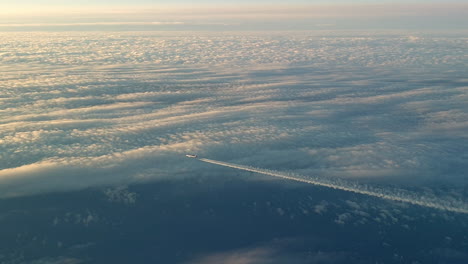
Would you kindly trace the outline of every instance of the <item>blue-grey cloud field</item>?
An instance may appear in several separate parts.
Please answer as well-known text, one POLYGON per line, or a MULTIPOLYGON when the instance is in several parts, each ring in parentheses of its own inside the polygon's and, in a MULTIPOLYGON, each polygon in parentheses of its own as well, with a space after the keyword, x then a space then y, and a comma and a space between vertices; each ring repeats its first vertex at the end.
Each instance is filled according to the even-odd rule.
POLYGON ((468 81, 465 74, 467 43, 463 37, 436 37, 421 35, 357 35, 353 36, 317 35, 310 33, 271 34, 113 33, 37 33, 33 34, 3 33, 1 60, 0 159, 0 192, 2 197, 18 196, 137 182, 172 177, 186 177, 219 171, 186 159, 183 154, 196 153, 205 157, 272 169, 331 177, 355 178, 395 184, 408 184, 432 188, 434 184, 446 184, 454 191, 449 195, 460 195, 459 188, 466 185, 466 151, 468 118, 466 102, 468 81))

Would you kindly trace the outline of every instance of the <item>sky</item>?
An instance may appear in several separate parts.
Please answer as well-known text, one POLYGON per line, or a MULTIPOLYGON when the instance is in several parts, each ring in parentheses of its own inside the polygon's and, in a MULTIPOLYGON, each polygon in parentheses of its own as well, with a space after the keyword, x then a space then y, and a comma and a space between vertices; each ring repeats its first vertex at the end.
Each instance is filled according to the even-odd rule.
POLYGON ((289 1, 287 5, 282 1, 232 1, 221 4, 214 1, 199 1, 195 4, 190 1, 152 1, 144 0, 130 1, 126 0, 116 1, 48 1, 0 1, 0 31, 85 31, 89 30, 100 31, 165 30, 207 30, 212 31, 255 30, 377 30, 462 30, 468 27, 468 4, 464 1, 414 1, 410 2, 400 1, 300 1, 289 1))
MULTIPOLYGON (((94 0, 26 0, 15 1, 15 4, 46 4, 55 5, 59 4, 72 5, 83 5, 108 4, 112 5, 121 4, 127 4, 131 5, 136 4, 164 4, 169 2, 172 3, 180 3, 184 4, 189 3, 193 3, 193 1, 187 0, 174 0, 172 1, 162 0, 94 0)), ((294 4, 299 3, 303 4, 326 3, 441 3, 456 2, 463 3, 463 0, 451 0, 447 1, 437 0, 414 0, 410 1, 396 0, 386 0, 382 1, 378 0, 311 0, 292 0, 287 2, 290 4, 294 4)), ((284 3, 284 1, 276 0, 257 0, 253 1, 243 0, 231 0, 223 2, 236 4, 241 3, 284 3)), ((196 3, 214 3, 218 4, 221 2, 214 0, 201 0, 196 3)), ((12 1, 2 0, 0 3, 7 3, 12 1)))
POLYGON ((121 6, 169 6, 167 5, 176 6, 224 6, 229 5, 233 6, 248 5, 257 5, 268 6, 281 5, 285 6, 300 5, 357 5, 361 4, 382 5, 407 4, 439 4, 448 5, 456 3, 467 3, 463 0, 450 0, 446 1, 436 0, 414 0, 410 1, 392 0, 382 0, 384 1, 375 0, 295 0, 288 1, 286 5, 284 1, 276 0, 257 0, 253 1, 245 0, 231 0, 222 2, 213 0, 190 1, 188 0, 175 0, 171 1, 163 0, 108 0, 79 0, 75 1, 71 0, 25 0, 15 1, 1 0, 2 9, 33 6, 46 8, 59 7, 88 7, 103 6, 109 8, 113 8, 121 6))

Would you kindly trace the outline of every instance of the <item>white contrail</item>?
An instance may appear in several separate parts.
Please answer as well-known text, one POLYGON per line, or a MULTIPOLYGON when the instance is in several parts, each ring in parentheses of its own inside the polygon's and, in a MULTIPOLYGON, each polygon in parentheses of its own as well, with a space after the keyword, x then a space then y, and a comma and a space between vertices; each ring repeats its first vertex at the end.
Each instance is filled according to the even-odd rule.
POLYGON ((340 179, 331 179, 315 177, 306 177, 299 175, 291 175, 287 173, 257 168, 203 158, 199 158, 198 160, 209 163, 241 170, 253 172, 280 178, 326 187, 334 189, 357 193, 390 200, 431 208, 453 212, 468 214, 468 204, 453 199, 427 196, 423 196, 403 190, 393 189, 388 188, 383 189, 360 184, 355 182, 347 181, 340 179))

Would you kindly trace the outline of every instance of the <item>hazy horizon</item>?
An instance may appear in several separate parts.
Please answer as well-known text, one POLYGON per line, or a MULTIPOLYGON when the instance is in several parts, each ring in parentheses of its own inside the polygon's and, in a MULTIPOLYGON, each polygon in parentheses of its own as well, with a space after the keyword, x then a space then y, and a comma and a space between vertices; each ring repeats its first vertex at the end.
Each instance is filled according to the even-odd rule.
POLYGON ((251 2, 215 4, 208 2, 193 4, 175 2, 170 5, 147 4, 145 1, 137 2, 122 1, 111 4, 104 2, 97 2, 91 5, 51 1, 43 1, 31 5, 26 2, 20 2, 12 5, 2 4, 0 23, 0 31, 130 31, 134 30, 153 31, 181 30, 224 31, 281 30, 293 31, 314 30, 420 30, 424 31, 437 30, 466 30, 468 23, 464 18, 468 16, 468 4, 460 1, 447 3, 438 1, 405 3, 399 1, 387 2, 367 1, 335 3, 307 2, 298 1, 286 4, 274 3, 267 4, 261 1, 251 2))

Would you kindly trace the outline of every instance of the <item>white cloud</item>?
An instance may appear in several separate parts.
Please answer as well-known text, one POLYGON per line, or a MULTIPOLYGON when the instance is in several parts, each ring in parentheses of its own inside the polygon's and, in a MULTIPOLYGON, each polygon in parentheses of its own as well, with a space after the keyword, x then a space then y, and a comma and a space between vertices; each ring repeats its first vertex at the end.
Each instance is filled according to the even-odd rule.
POLYGON ((315 205, 314 210, 317 214, 322 214, 327 211, 327 209, 328 203, 325 201, 320 202, 319 204, 315 205))
POLYGON ((128 186, 122 186, 114 188, 109 188, 105 190, 104 189, 104 193, 108 199, 108 201, 112 202, 123 203, 128 205, 136 203, 137 199, 137 194, 134 192, 130 192, 127 187, 128 186))

